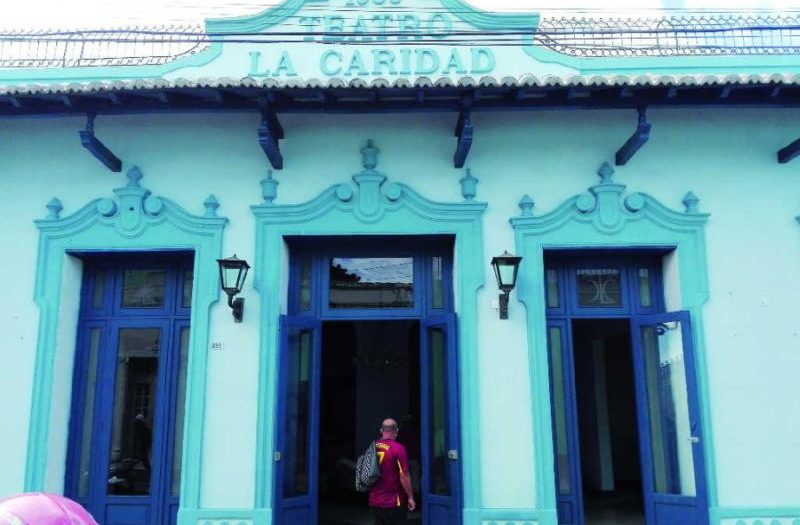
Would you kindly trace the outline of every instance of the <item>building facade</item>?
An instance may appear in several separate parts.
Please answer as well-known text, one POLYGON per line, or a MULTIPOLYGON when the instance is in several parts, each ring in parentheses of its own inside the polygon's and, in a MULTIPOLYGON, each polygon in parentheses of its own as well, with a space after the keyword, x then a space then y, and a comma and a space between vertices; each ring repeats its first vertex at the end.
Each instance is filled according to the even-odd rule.
POLYGON ((36 33, 11 40, 17 57, 0 59, 0 167, 6 300, 3 304, 3 411, 1 496, 30 490, 62 493, 83 503, 102 524, 278 524, 357 523, 367 503, 352 490, 352 463, 385 417, 397 418, 421 507, 412 517, 422 524, 800 524, 800 416, 795 408, 799 362, 800 185, 792 159, 797 153, 798 61, 791 18, 765 15, 627 21, 569 20, 479 11, 457 0, 289 0, 256 16, 209 21, 202 30, 140 30, 61 37, 36 33), (241 322, 234 322, 217 261, 235 254, 252 266, 238 296, 245 299, 241 322), (523 258, 506 310, 490 260, 507 250, 523 258))

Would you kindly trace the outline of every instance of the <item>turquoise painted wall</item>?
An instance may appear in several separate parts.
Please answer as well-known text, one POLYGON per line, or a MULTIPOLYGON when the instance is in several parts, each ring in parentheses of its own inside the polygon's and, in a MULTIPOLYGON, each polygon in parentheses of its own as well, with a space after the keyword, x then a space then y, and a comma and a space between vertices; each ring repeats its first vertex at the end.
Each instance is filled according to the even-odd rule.
MULTIPOLYGON (((710 295, 704 314, 717 492, 709 497, 715 508, 787 509, 785 517, 798 517, 800 416, 794 406, 800 361, 800 321, 795 313, 799 294, 800 228, 794 218, 800 213, 800 164, 778 165, 774 152, 796 138, 798 111, 788 110, 651 110, 647 117, 653 124, 650 142, 615 177, 631 191, 645 191, 672 209, 682 210, 681 199, 689 189, 701 197, 700 210, 711 214, 706 232, 710 295)), ((488 264, 490 257, 515 246, 508 218, 519 215, 518 201, 526 192, 536 200, 535 214, 543 214, 598 182, 595 172, 629 136, 636 120, 633 111, 567 111, 474 115, 475 141, 468 163, 479 182, 477 200, 489 202, 484 218, 485 286, 478 294, 479 376, 481 466, 480 495, 482 508, 510 509, 490 515, 526 518, 525 510, 536 508, 530 393, 525 309, 512 293, 509 321, 499 321, 492 304, 498 294, 488 264)), ((0 367, 0 391, 5 419, 0 437, 0 496, 22 490, 38 313, 32 295, 38 236, 33 220, 46 217, 45 204, 55 195, 64 202, 63 217, 128 182, 122 174, 112 174, 81 148, 76 131, 85 125, 81 119, 0 120, 0 224, 0 242, 15 258, 0 264, 7 279, 0 314, 4 366, 0 367)), ((230 220, 223 237, 223 251, 254 261, 254 217, 248 206, 262 202, 260 182, 269 166, 256 141, 257 115, 218 115, 98 117, 96 133, 127 165, 138 164, 144 175, 142 185, 201 216, 207 194, 214 193, 221 203, 219 214, 230 220)), ((359 149, 371 137, 381 149, 378 169, 430 199, 447 202, 462 201, 458 180, 465 174, 452 168, 454 115, 280 116, 288 137, 281 144, 287 168, 273 175, 281 182, 276 203, 304 203, 332 184, 347 182, 361 167, 359 149)), ((247 300, 244 323, 235 325, 222 301, 211 307, 210 340, 224 342, 223 351, 209 352, 200 507, 245 510, 255 501, 255 453, 260 301, 250 281, 244 293, 247 300)), ((63 468, 66 404, 70 383, 70 323, 74 322, 77 304, 74 291, 64 293, 60 313, 63 350, 56 373, 46 489, 58 491, 63 468)), ((275 254, 275 264, 285 264, 284 254, 275 254)), ((753 512, 742 510, 742 517, 767 515, 753 512)))

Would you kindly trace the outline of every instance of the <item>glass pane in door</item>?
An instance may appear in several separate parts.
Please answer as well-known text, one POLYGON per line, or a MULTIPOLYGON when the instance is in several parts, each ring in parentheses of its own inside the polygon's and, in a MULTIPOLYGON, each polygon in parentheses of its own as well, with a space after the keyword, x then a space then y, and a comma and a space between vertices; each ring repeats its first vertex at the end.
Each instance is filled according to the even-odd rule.
POLYGON ((447 381, 446 358, 446 342, 444 330, 436 326, 428 329, 430 382, 429 387, 429 412, 430 416, 429 451, 431 492, 440 495, 450 495, 450 485, 448 475, 448 468, 447 445, 448 441, 447 430, 447 406, 446 389, 447 381))
POLYGON ((149 495, 151 485, 151 455, 156 389, 161 333, 159 328, 122 328, 119 332, 112 426, 112 434, 107 489, 108 494, 121 495, 149 495))
POLYGON ((178 497, 180 493, 180 488, 182 464, 182 457, 183 431, 185 412, 185 400, 189 342, 190 328, 188 326, 180 328, 180 338, 178 380, 176 390, 176 400, 174 432, 171 489, 171 496, 178 497))
POLYGON ((696 496, 692 429, 690 422, 687 381, 685 366, 681 324, 676 321, 641 327, 642 348, 644 355, 647 407, 649 415, 653 480, 656 493, 690 496, 696 496))
POLYGON ((88 493, 90 469, 90 461, 92 449, 92 438, 93 416, 97 378, 97 363, 101 332, 100 328, 91 328, 89 336, 89 342, 88 363, 86 381, 86 388, 83 400, 83 414, 81 436, 81 448, 79 464, 78 496, 86 497, 88 493))
POLYGON ((292 329, 288 339, 286 405, 286 417, 284 441, 285 445, 285 462, 283 474, 283 495, 288 497, 309 494, 309 451, 310 409, 313 332, 307 329, 300 330, 292 329))
POLYGON ((548 329, 548 342, 551 366, 550 367, 552 391, 552 403, 556 460, 556 470, 559 494, 570 494, 569 448, 567 435, 566 404, 564 378, 564 362, 561 327, 551 325, 548 329))

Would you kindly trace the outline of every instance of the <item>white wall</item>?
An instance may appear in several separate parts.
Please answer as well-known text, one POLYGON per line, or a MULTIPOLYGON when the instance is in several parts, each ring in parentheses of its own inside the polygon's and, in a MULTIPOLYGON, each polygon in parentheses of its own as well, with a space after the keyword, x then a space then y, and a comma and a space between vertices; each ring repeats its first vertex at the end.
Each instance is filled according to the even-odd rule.
MULTIPOLYGON (((711 299, 704 313, 720 506, 792 506, 799 491, 800 412, 793 407, 800 364, 800 323, 796 298, 800 296, 800 228, 793 218, 800 213, 800 164, 777 165, 775 151, 796 138, 797 110, 695 110, 651 110, 647 116, 653 125, 650 142, 616 175, 632 191, 645 191, 677 210, 686 191, 692 190, 701 198, 700 209, 712 213, 707 230, 711 299)), ((598 181, 594 171, 622 145, 636 125, 634 111, 566 111, 550 112, 474 114, 475 139, 468 163, 479 180, 478 199, 490 202, 485 219, 486 285, 479 295, 479 344, 480 404, 484 507, 523 507, 533 505, 533 458, 524 306, 512 295, 509 321, 499 321, 492 303, 498 297, 488 260, 514 244, 508 218, 519 213, 517 202, 527 192, 536 200, 535 214, 545 213, 598 181)), ((38 317, 32 294, 38 235, 32 220, 46 216, 45 203, 58 195, 68 215, 93 198, 111 196, 111 189, 125 184, 124 175, 110 173, 80 147, 76 131, 84 126, 82 118, 0 120, 0 242, 7 250, 1 265, 5 292, 0 300, 0 397, 4 416, 0 436, 0 496, 21 491, 38 317)), ((142 185, 198 214, 207 195, 214 192, 221 204, 219 214, 230 219, 223 250, 254 261, 254 221, 248 206, 262 201, 259 183, 269 165, 256 140, 257 114, 98 117, 96 135, 125 161, 125 169, 136 163, 144 174, 142 185)), ((361 167, 359 150, 370 137, 381 150, 378 169, 434 200, 461 201, 458 181, 464 171, 452 169, 454 113, 408 115, 281 115, 287 138, 280 143, 287 169, 276 173, 279 203, 307 201, 330 184, 344 182, 361 167)), ((248 284, 245 322, 235 326, 226 305, 220 302, 212 310, 211 341, 223 340, 224 350, 210 354, 203 471, 203 506, 246 507, 253 502, 259 297, 248 284)), ((54 396, 68 396, 69 380, 57 381, 54 396)), ((52 461, 60 461, 65 443, 53 443, 52 461)), ((56 413, 53 426, 66 418, 56 413)), ((52 428, 54 438, 65 432, 52 428)), ((286 256, 275 254, 277 265, 286 256)))

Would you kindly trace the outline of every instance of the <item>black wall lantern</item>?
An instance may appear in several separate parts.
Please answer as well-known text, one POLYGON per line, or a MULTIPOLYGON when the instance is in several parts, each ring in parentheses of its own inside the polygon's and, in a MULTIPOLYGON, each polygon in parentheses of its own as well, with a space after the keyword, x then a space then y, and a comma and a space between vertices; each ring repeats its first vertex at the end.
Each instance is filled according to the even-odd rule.
POLYGON ((235 296, 240 293, 244 284, 250 266, 246 261, 238 258, 234 255, 225 259, 218 259, 220 274, 221 286, 228 296, 228 304, 232 311, 235 322, 240 323, 243 317, 244 299, 240 298, 234 299, 235 296))
POLYGON ((515 256, 505 251, 502 255, 494 257, 491 262, 494 270, 499 289, 503 292, 499 297, 499 309, 500 319, 508 319, 508 311, 509 295, 515 286, 519 267, 522 257, 515 256))

